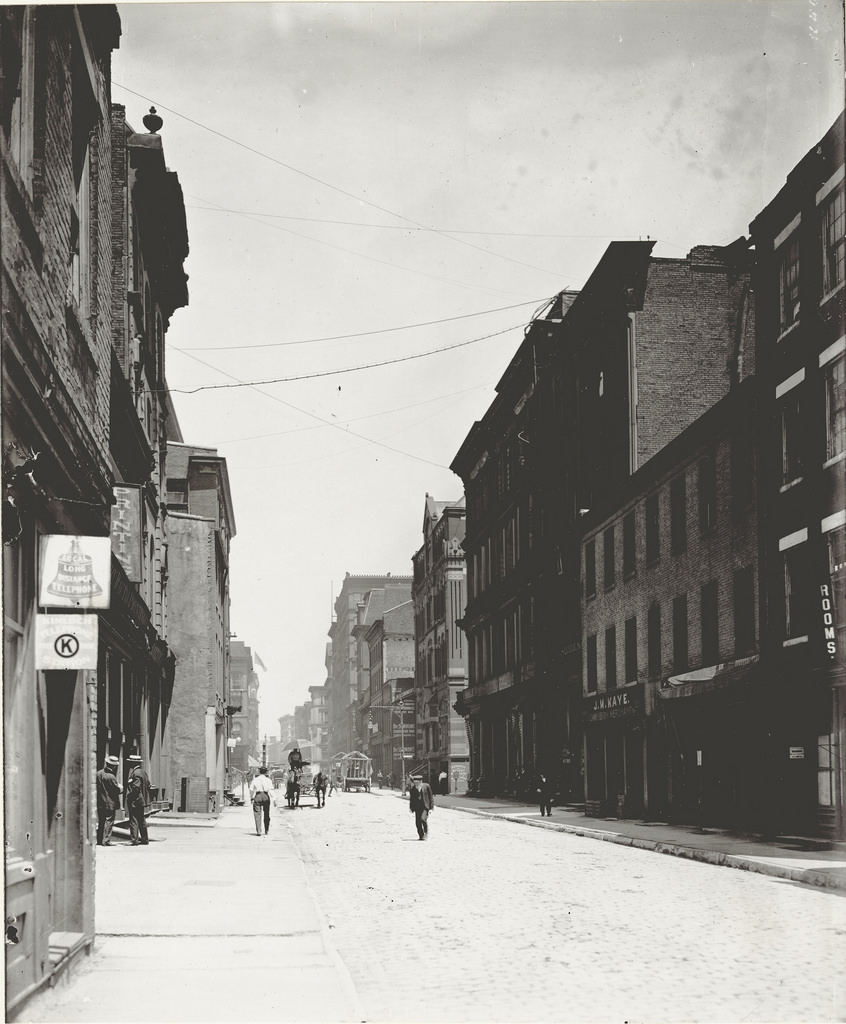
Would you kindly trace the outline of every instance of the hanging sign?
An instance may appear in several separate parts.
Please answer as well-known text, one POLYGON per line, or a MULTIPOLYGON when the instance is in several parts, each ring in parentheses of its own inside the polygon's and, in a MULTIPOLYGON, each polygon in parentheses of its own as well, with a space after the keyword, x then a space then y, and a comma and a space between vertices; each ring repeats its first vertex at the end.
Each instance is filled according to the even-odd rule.
POLYGON ((834 618, 834 608, 832 600, 831 589, 828 584, 821 584, 820 589, 820 597, 826 652, 831 659, 837 655, 837 648, 834 618))
POLYGON ((37 614, 36 619, 35 637, 36 645, 36 671, 97 669, 98 641, 98 619, 97 615, 77 614, 37 614))
POLYGON ((41 567, 38 604, 44 607, 107 609, 110 603, 111 564, 111 543, 109 537, 94 537, 63 535, 46 535, 41 538, 41 567))
POLYGON ((111 510, 111 544, 112 552, 121 564, 130 582, 137 583, 143 582, 142 523, 142 504, 141 487, 133 485, 120 485, 113 487, 115 502, 111 510))

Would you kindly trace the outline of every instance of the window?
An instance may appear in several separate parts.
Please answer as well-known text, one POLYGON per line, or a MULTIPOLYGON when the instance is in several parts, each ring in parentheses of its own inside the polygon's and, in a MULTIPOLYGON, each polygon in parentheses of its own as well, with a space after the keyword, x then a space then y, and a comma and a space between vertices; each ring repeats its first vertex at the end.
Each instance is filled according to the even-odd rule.
POLYGON ((834 750, 834 736, 830 734, 818 736, 818 805, 826 807, 833 806, 835 757, 834 750))
POLYGON ((637 682, 638 670, 637 643, 637 621, 635 616, 625 621, 625 683, 637 682))
POLYGON ((635 574, 636 568, 635 518, 635 513, 633 509, 623 518, 623 570, 624 578, 629 578, 635 574))
MULTIPOLYGON (((37 14, 35 6, 31 5, 9 13, 6 17, 19 21, 20 42, 19 49, 15 46, 16 53, 3 53, 3 62, 6 67, 5 91, 12 108, 7 116, 4 108, 4 120, 7 126, 8 144, 7 151, 17 168, 21 178, 31 193, 34 151, 36 32, 35 23, 37 14), (13 77, 17 70, 17 82, 13 77)), ((8 32, 10 42, 13 42, 13 31, 4 26, 4 33, 8 32)))
POLYGON ((657 493, 647 496, 646 503, 646 565, 654 565, 660 558, 659 506, 659 498, 657 493))
POLYGON ((586 665, 587 681, 587 692, 595 692, 597 688, 597 636, 594 634, 587 637, 586 665))
POLYGON ((650 678, 660 678, 662 667, 661 634, 661 620, 660 605, 656 604, 649 608, 647 621, 648 673, 650 678))
POLYGON ((838 359, 826 365, 825 374, 827 431, 827 459, 830 459, 846 451, 846 353, 838 359))
POLYGON ((795 236, 786 244, 781 254, 779 265, 780 317, 779 321, 781 332, 785 331, 798 321, 800 304, 799 299, 799 248, 798 237, 795 236))
POLYGON ((612 588, 615 584, 615 566, 614 527, 610 526, 603 534, 603 560, 604 586, 606 590, 612 588))
POLYGON ((673 599, 673 671, 678 672, 685 672, 688 667, 688 634, 687 595, 680 595, 673 599))
POLYGON ((686 518, 686 487, 685 476, 682 474, 674 479, 670 485, 671 523, 671 552, 675 555, 685 552, 687 541, 686 518))
POLYGON ((844 254, 846 247, 844 216, 844 191, 841 189, 829 198, 823 214, 822 236, 823 244, 823 294, 830 293, 844 281, 844 254))
POLYGON ((718 584, 715 579, 701 586, 701 627, 702 661, 703 666, 713 665, 719 662, 718 600, 718 584))
POLYGON ((747 654, 755 649, 754 577, 752 567, 746 567, 734 572, 734 618, 735 652, 736 656, 747 654))
POLYGON ((805 547, 799 544, 784 551, 784 594, 785 638, 794 639, 808 635, 808 611, 810 602, 807 554, 805 547))
POLYGON ((606 628, 605 635, 605 687, 607 691, 616 688, 617 684, 616 643, 616 627, 612 625, 606 628))
POLYGON ((595 540, 590 540, 585 545, 585 589, 586 597, 594 597, 596 593, 596 565, 595 540))
POLYGON ((700 530, 704 532, 715 527, 716 523, 716 510, 717 490, 716 467, 714 455, 710 453, 699 460, 699 514, 700 530))
POLYGON ((794 388, 782 397, 781 408, 782 450, 782 484, 786 485, 802 477, 800 388, 794 388))

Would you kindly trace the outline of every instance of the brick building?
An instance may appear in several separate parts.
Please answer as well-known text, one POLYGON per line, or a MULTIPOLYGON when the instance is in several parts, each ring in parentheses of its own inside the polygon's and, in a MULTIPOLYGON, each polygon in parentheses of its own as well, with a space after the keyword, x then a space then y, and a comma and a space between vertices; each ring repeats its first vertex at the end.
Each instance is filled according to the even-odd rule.
POLYGON ((413 557, 413 578, 414 630, 416 649, 415 676, 415 694, 419 741, 416 753, 418 761, 427 765, 429 782, 435 785, 441 772, 446 771, 452 791, 465 792, 469 775, 469 744, 463 719, 454 708, 460 692, 467 687, 467 653, 465 636, 458 624, 466 605, 466 568, 463 544, 465 533, 465 498, 453 502, 436 501, 427 494, 423 522, 423 544, 413 557))
MULTIPOLYGON (((121 29, 116 7, 107 4, 90 7, 5 6, 0 13, 0 39, 3 74, 0 164, 0 290, 2 294, 3 577, 4 783, 6 953, 6 1008, 10 1012, 69 965, 93 941, 96 810, 93 787, 97 744, 96 720, 100 673, 93 664, 74 670, 41 670, 36 641, 41 540, 48 535, 109 538, 114 481, 110 451, 110 381, 113 363, 110 84, 111 53, 118 46, 121 29)), ((115 559, 102 571, 121 576, 115 559)))
POLYGON ((226 783, 226 709, 231 706, 229 668, 229 545, 236 532, 226 461, 214 449, 169 442, 167 448, 167 497, 169 545, 169 637, 176 664, 169 724, 171 745, 170 786, 179 810, 194 811, 222 808, 226 783))
POLYGON ((584 517, 582 589, 583 711, 586 810, 590 813, 745 828, 764 826, 769 792, 764 780, 769 762, 768 726, 759 660, 758 545, 756 493, 754 483, 755 379, 747 379, 633 474, 610 504, 593 510, 584 517))
POLYGON ((757 252, 755 283, 758 370, 762 400, 761 500, 766 516, 762 540, 763 579, 768 613, 764 657, 771 683, 769 699, 776 709, 773 787, 779 809, 778 830, 846 838, 844 752, 846 748, 846 412, 846 291, 844 287, 844 119, 842 113, 819 143, 793 169, 779 193, 754 219, 749 230, 757 252))
POLYGON ((97 759, 141 753, 151 782, 151 796, 156 803, 172 803, 168 761, 168 717, 175 663, 167 641, 168 619, 167 524, 163 509, 167 439, 180 436, 165 380, 165 338, 174 311, 188 304, 187 279, 182 265, 189 251, 184 203, 177 175, 165 166, 160 119, 147 115, 149 131, 138 134, 127 122, 124 107, 111 107, 112 168, 112 302, 113 350, 110 387, 110 455, 116 486, 111 520, 113 549, 118 565, 113 568, 112 607, 101 615, 102 648, 98 695, 97 759))
POLYGON ((483 419, 474 426, 451 466, 464 481, 467 505, 468 602, 463 624, 468 637, 470 683, 458 704, 470 724, 474 778, 492 792, 520 791, 541 768, 556 778, 562 799, 580 799, 582 782, 578 761, 581 748, 582 677, 580 567, 581 517, 592 509, 610 507, 631 474, 754 370, 754 319, 749 287, 750 255, 742 238, 728 247, 695 246, 685 259, 653 259, 653 242, 612 242, 579 295, 561 292, 545 316, 533 320, 519 349, 497 387, 498 395, 483 419))
POLYGON ((340 753, 346 753, 363 744, 364 738, 360 733, 360 711, 359 702, 366 683, 369 666, 366 662, 368 651, 366 645, 360 644, 353 634, 353 629, 357 623, 359 606, 369 591, 381 589, 393 584, 410 584, 410 577, 386 575, 353 575, 346 573, 340 592, 334 603, 333 618, 329 631, 330 643, 326 650, 328 747, 326 754, 331 758, 340 753))

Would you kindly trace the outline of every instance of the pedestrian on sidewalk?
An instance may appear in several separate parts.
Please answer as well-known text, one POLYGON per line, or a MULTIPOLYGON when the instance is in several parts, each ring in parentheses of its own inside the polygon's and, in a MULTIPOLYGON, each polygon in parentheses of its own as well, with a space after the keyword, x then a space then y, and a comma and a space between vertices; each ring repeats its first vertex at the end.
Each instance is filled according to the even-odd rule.
POLYGON ((377 777, 379 789, 381 790, 383 787, 383 783, 384 779, 382 771, 380 770, 377 777))
POLYGON ((128 814, 131 840, 131 845, 148 845, 149 841, 145 814, 145 810, 150 801, 149 789, 150 785, 149 777, 143 767, 143 762, 140 755, 134 754, 129 756, 128 760, 130 771, 127 783, 127 790, 126 809, 128 814))
POLYGON ((273 796, 273 787, 267 773, 267 766, 262 766, 259 770, 259 774, 253 779, 250 785, 250 793, 254 815, 257 836, 268 835, 270 826, 270 809, 273 796), (262 819, 263 817, 264 833, 262 833, 262 819))
POLYGON ((116 811, 120 806, 122 786, 117 777, 119 759, 115 756, 108 756, 105 761, 104 766, 96 775, 96 788, 98 821, 97 836, 96 841, 98 845, 110 846, 116 811))
POLYGON ((551 779, 545 773, 540 773, 537 782, 537 790, 539 801, 541 816, 551 816, 551 810, 554 793, 554 785, 551 779))
POLYGON ((439 793, 442 795, 448 795, 448 775, 445 769, 442 769, 438 777, 439 789, 439 793))
POLYGON ((426 840, 428 836, 428 817, 434 806, 433 792, 430 785, 422 780, 422 776, 416 775, 411 777, 412 785, 409 799, 410 810, 415 814, 415 822, 419 840, 426 840))

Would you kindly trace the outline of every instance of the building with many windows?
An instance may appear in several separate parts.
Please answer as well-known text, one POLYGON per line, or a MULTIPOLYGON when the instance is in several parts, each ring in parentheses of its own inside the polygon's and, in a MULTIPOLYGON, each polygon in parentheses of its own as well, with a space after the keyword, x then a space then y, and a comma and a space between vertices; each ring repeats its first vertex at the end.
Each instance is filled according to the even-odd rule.
POLYGON ((584 519, 582 588, 584 765, 587 813, 759 829, 769 826, 770 801, 766 778, 770 729, 759 661, 758 539, 754 476, 755 378, 747 379, 639 469, 620 490, 615 501, 591 511, 584 519))
POLYGON ((484 418, 473 427, 451 466, 464 482, 467 507, 468 602, 463 621, 469 645, 469 685, 458 702, 471 730, 473 776, 480 790, 520 792, 539 769, 555 777, 562 800, 582 798, 580 764, 583 665, 580 578, 582 518, 593 510, 611 508, 629 477, 754 370, 754 312, 749 287, 751 258, 745 238, 726 246, 696 246, 683 260, 652 257, 653 242, 613 242, 580 293, 561 292, 544 316, 535 319, 497 388, 498 394, 484 418))
POLYGON ((466 602, 466 568, 463 544, 465 532, 465 504, 463 496, 457 501, 437 501, 427 494, 423 522, 423 546, 414 554, 412 591, 416 653, 414 676, 418 734, 417 761, 427 764, 429 781, 435 786, 441 773, 446 771, 452 792, 466 792, 469 773, 469 743, 463 719, 455 709, 459 694, 467 685, 467 646, 463 631, 459 626, 466 602))
POLYGON ((846 751, 846 395, 846 311, 844 216, 844 118, 842 114, 822 139, 793 169, 779 193, 754 219, 749 230, 757 252, 755 283, 757 338, 756 362, 761 383, 762 447, 760 490, 766 517, 762 540, 763 596, 768 612, 764 651, 771 683, 769 700, 776 711, 776 766, 772 782, 779 809, 779 830, 846 838, 846 777, 843 756, 846 751))
MULTIPOLYGON (((2 294, 3 613, 4 621, 3 672, 6 970, 6 1009, 12 1011, 42 986, 52 982, 94 939, 94 869, 97 820, 94 781, 103 656, 97 640, 78 668, 56 668, 35 641, 47 602, 39 592, 45 538, 66 534, 70 551, 76 538, 105 539, 106 554, 97 585, 103 591, 114 574, 123 585, 126 573, 107 550, 115 480, 111 455, 110 397, 115 355, 112 319, 112 227, 111 54, 118 47, 122 27, 114 4, 86 6, 6 5, 0 11, 2 86, 0 161, 0 290, 2 294)), ((151 608, 128 584, 120 595, 130 607, 151 608)), ((67 601, 60 613, 80 615, 67 601)), ((90 628, 99 631, 99 614, 90 628)))

